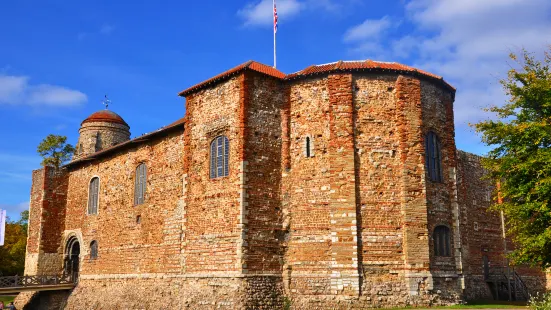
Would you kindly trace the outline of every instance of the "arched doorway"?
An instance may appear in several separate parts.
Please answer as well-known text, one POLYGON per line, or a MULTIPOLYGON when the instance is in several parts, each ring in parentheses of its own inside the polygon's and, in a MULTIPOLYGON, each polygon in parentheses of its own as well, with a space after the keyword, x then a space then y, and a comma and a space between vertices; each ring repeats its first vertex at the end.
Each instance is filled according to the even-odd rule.
POLYGON ((67 242, 66 249, 65 248, 64 270, 65 274, 72 276, 72 277, 75 282, 78 281, 79 265, 80 245, 78 240, 75 236, 71 236, 67 242))

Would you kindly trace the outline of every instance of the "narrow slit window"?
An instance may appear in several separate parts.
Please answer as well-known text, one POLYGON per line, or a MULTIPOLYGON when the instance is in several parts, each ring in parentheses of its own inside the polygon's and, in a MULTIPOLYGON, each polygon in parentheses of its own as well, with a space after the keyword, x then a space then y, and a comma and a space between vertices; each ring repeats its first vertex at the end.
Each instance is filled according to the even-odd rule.
POLYGON ((98 255, 98 244, 95 240, 91 242, 90 247, 90 259, 93 260, 97 259, 98 255))
POLYGON ((88 210, 88 214, 97 214, 98 210, 98 206, 99 186, 99 179, 98 177, 94 177, 90 182, 89 187, 89 191, 88 210))
POLYGON ((95 149, 96 153, 97 151, 101 151, 102 149, 102 138, 100 132, 97 132, 96 137, 95 149))
POLYGON ((440 225, 435 228, 433 233, 434 249, 435 256, 445 256, 443 257, 451 256, 451 238, 450 229, 446 226, 440 225))
POLYGON ((229 172, 229 139, 224 136, 218 136, 211 142, 210 149, 210 176, 212 179, 222 177, 228 176, 229 172))
POLYGON ((442 174, 441 151, 441 147, 439 139, 437 135, 433 132, 429 131, 425 138, 426 168, 429 174, 429 178, 433 181, 438 182, 442 182, 442 174))
POLYGON ((304 139, 304 155, 306 158, 313 157, 314 155, 314 142, 312 137, 310 136, 306 136, 304 139))
POLYGON ((137 205, 143 204, 145 200, 146 189, 147 179, 147 169, 145 164, 143 163, 142 163, 137 166, 135 176, 135 191, 134 204, 137 205))

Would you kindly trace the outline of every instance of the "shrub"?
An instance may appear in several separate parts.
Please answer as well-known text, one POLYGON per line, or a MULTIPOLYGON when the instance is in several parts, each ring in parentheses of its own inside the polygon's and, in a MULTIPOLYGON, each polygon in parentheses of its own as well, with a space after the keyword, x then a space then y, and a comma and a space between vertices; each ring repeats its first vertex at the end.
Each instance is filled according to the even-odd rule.
POLYGON ((544 294, 539 294, 539 293, 534 296, 531 296, 529 303, 530 309, 537 310, 550 310, 551 308, 551 292, 548 292, 544 294))

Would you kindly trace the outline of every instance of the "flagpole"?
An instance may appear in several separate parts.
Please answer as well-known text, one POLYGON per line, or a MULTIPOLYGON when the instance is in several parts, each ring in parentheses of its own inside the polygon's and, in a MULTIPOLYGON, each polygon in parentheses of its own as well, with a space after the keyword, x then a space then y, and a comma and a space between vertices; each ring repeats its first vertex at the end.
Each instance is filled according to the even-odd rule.
POLYGON ((276 68, 276 24, 274 23, 278 22, 274 19, 276 18, 275 15, 276 14, 275 9, 275 0, 273 0, 273 15, 274 21, 273 30, 274 48, 274 68, 276 68))

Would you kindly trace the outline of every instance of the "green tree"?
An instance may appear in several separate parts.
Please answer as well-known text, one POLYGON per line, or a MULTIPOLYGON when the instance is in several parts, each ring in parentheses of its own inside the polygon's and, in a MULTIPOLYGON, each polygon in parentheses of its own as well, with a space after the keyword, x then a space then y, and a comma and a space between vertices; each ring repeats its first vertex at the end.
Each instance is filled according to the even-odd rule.
POLYGON ((64 163, 68 161, 71 157, 75 150, 72 145, 66 143, 67 137, 50 134, 38 145, 37 152, 43 157, 42 166, 52 166, 58 168, 64 163))
POLYGON ((20 220, 16 223, 20 224, 26 233, 28 229, 29 211, 29 210, 24 210, 26 211, 22 211, 20 215, 20 220))
POLYGON ((6 224, 5 239, 4 246, 0 246, 0 275, 8 276, 9 275, 23 275, 25 263, 25 259, 27 236, 26 226, 28 221, 28 211, 23 211, 21 214, 22 219, 20 221, 14 222, 8 220, 6 224), (23 220, 26 213, 27 220, 23 220))
POLYGON ((551 208, 550 204, 551 192, 551 75, 550 67, 551 61, 551 49, 545 53, 543 60, 539 60, 524 49, 520 55, 511 54, 510 57, 516 65, 501 82, 509 99, 503 106, 493 106, 485 110, 495 113, 496 119, 482 121, 474 125, 476 131, 482 135, 482 141, 492 148, 482 163, 489 172, 489 177, 500 185, 499 193, 502 198, 502 204, 495 200, 494 209, 504 211, 508 229, 516 247, 511 257, 515 263, 526 263, 544 268, 551 267, 551 208))

